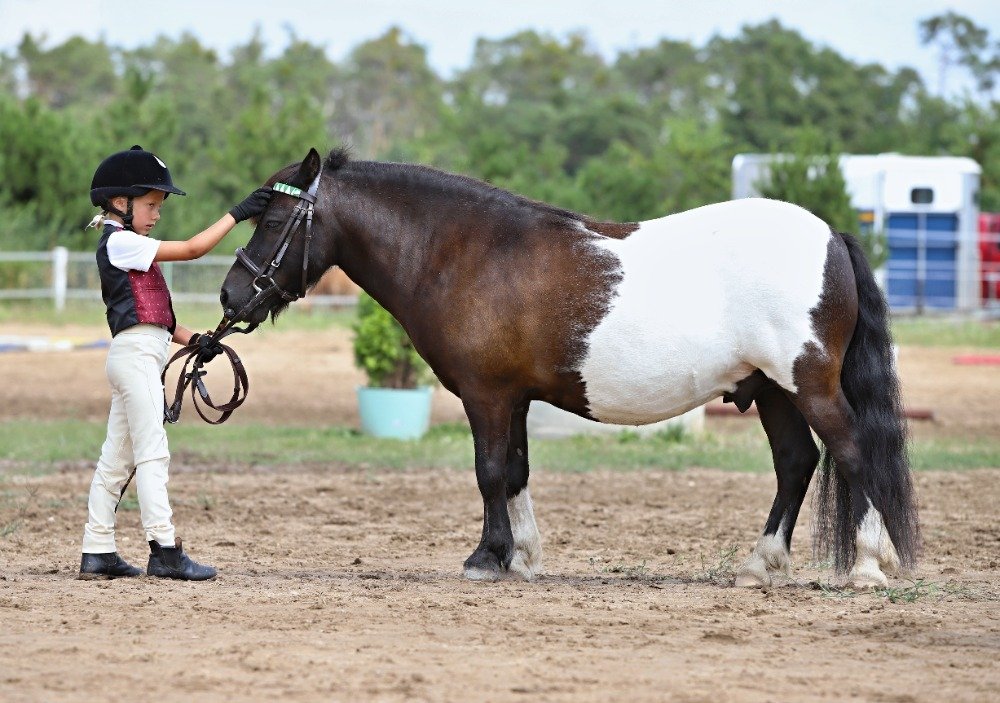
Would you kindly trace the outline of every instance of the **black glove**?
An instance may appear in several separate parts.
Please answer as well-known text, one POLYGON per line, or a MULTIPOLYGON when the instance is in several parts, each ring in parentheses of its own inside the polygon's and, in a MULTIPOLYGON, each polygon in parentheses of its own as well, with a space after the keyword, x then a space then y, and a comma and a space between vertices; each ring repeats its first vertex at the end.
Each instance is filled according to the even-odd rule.
POLYGON ((196 333, 190 338, 189 345, 196 344, 199 348, 197 354, 198 361, 202 364, 206 364, 219 355, 224 353, 221 343, 214 340, 210 334, 200 334, 196 333))
POLYGON ((266 210, 273 193, 272 187, 265 186, 255 190, 246 198, 241 202, 232 208, 229 213, 238 223, 253 217, 259 216, 266 210))

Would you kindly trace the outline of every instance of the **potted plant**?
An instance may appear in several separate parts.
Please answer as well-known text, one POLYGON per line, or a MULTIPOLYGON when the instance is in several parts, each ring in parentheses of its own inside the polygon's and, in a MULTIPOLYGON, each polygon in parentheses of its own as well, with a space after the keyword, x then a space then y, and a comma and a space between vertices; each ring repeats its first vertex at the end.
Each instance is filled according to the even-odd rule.
POLYGON ((426 384, 432 377, 431 370, 414 348, 406 332, 390 313, 366 293, 360 292, 357 308, 357 318, 353 325, 355 362, 368 376, 368 386, 357 388, 362 431, 374 436, 407 439, 419 438, 429 428, 432 392, 432 387, 426 384))

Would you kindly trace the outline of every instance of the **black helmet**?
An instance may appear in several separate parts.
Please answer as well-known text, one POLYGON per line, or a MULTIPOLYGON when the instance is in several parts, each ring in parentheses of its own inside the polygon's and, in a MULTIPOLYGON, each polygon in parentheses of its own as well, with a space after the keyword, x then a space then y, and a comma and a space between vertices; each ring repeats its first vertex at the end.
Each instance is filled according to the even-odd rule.
POLYGON ((138 145, 134 145, 130 150, 118 152, 106 158, 98 167, 93 177, 90 194, 92 203, 96 206, 103 207, 110 198, 120 196, 135 197, 142 196, 151 189, 185 196, 185 192, 174 186, 169 171, 163 162, 152 153, 144 150, 138 145))

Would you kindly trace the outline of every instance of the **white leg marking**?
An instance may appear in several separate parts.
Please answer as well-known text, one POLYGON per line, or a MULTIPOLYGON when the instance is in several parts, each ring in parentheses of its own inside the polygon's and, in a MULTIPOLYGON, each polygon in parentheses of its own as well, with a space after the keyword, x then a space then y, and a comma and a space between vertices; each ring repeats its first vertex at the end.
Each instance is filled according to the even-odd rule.
POLYGON ((752 553, 738 570, 735 583, 736 587, 759 587, 772 585, 773 576, 780 576, 791 580, 790 556, 785 543, 785 526, 782 520, 777 531, 771 535, 761 535, 752 553))
POLYGON ((507 506, 512 530, 514 545, 514 554, 510 566, 510 572, 530 581, 543 572, 542 563, 542 551, 540 535, 534 517, 532 501, 527 486, 519 494, 508 500, 507 506))
POLYGON ((890 539, 881 514, 870 503, 862 521, 857 530, 856 545, 856 561, 848 577, 848 585, 857 588, 865 588, 884 587, 888 585, 888 579, 883 570, 894 576, 899 572, 900 562, 896 550, 890 539))

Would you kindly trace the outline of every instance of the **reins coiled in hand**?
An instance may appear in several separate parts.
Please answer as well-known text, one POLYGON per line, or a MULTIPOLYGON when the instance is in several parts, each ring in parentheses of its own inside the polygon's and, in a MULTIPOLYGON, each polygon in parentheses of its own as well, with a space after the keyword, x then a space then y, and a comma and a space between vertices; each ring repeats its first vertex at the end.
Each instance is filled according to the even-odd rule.
POLYGON ((223 319, 214 333, 205 333, 210 337, 213 343, 218 345, 230 362, 233 374, 233 393, 228 401, 217 405, 213 401, 203 379, 207 372, 204 367, 205 363, 198 357, 203 347, 200 343, 188 344, 176 352, 165 367, 161 375, 161 382, 165 384, 167 371, 174 362, 184 359, 183 366, 179 375, 173 402, 168 405, 165 397, 164 412, 164 421, 174 424, 179 420, 185 391, 190 385, 192 402, 198 415, 209 424, 217 425, 226 421, 232 414, 247 398, 249 391, 249 383, 248 376, 241 360, 234 350, 227 345, 221 343, 221 339, 234 332, 249 333, 258 325, 254 324, 241 329, 233 326, 229 319, 223 319), (214 420, 206 415, 202 405, 222 414, 214 420))

